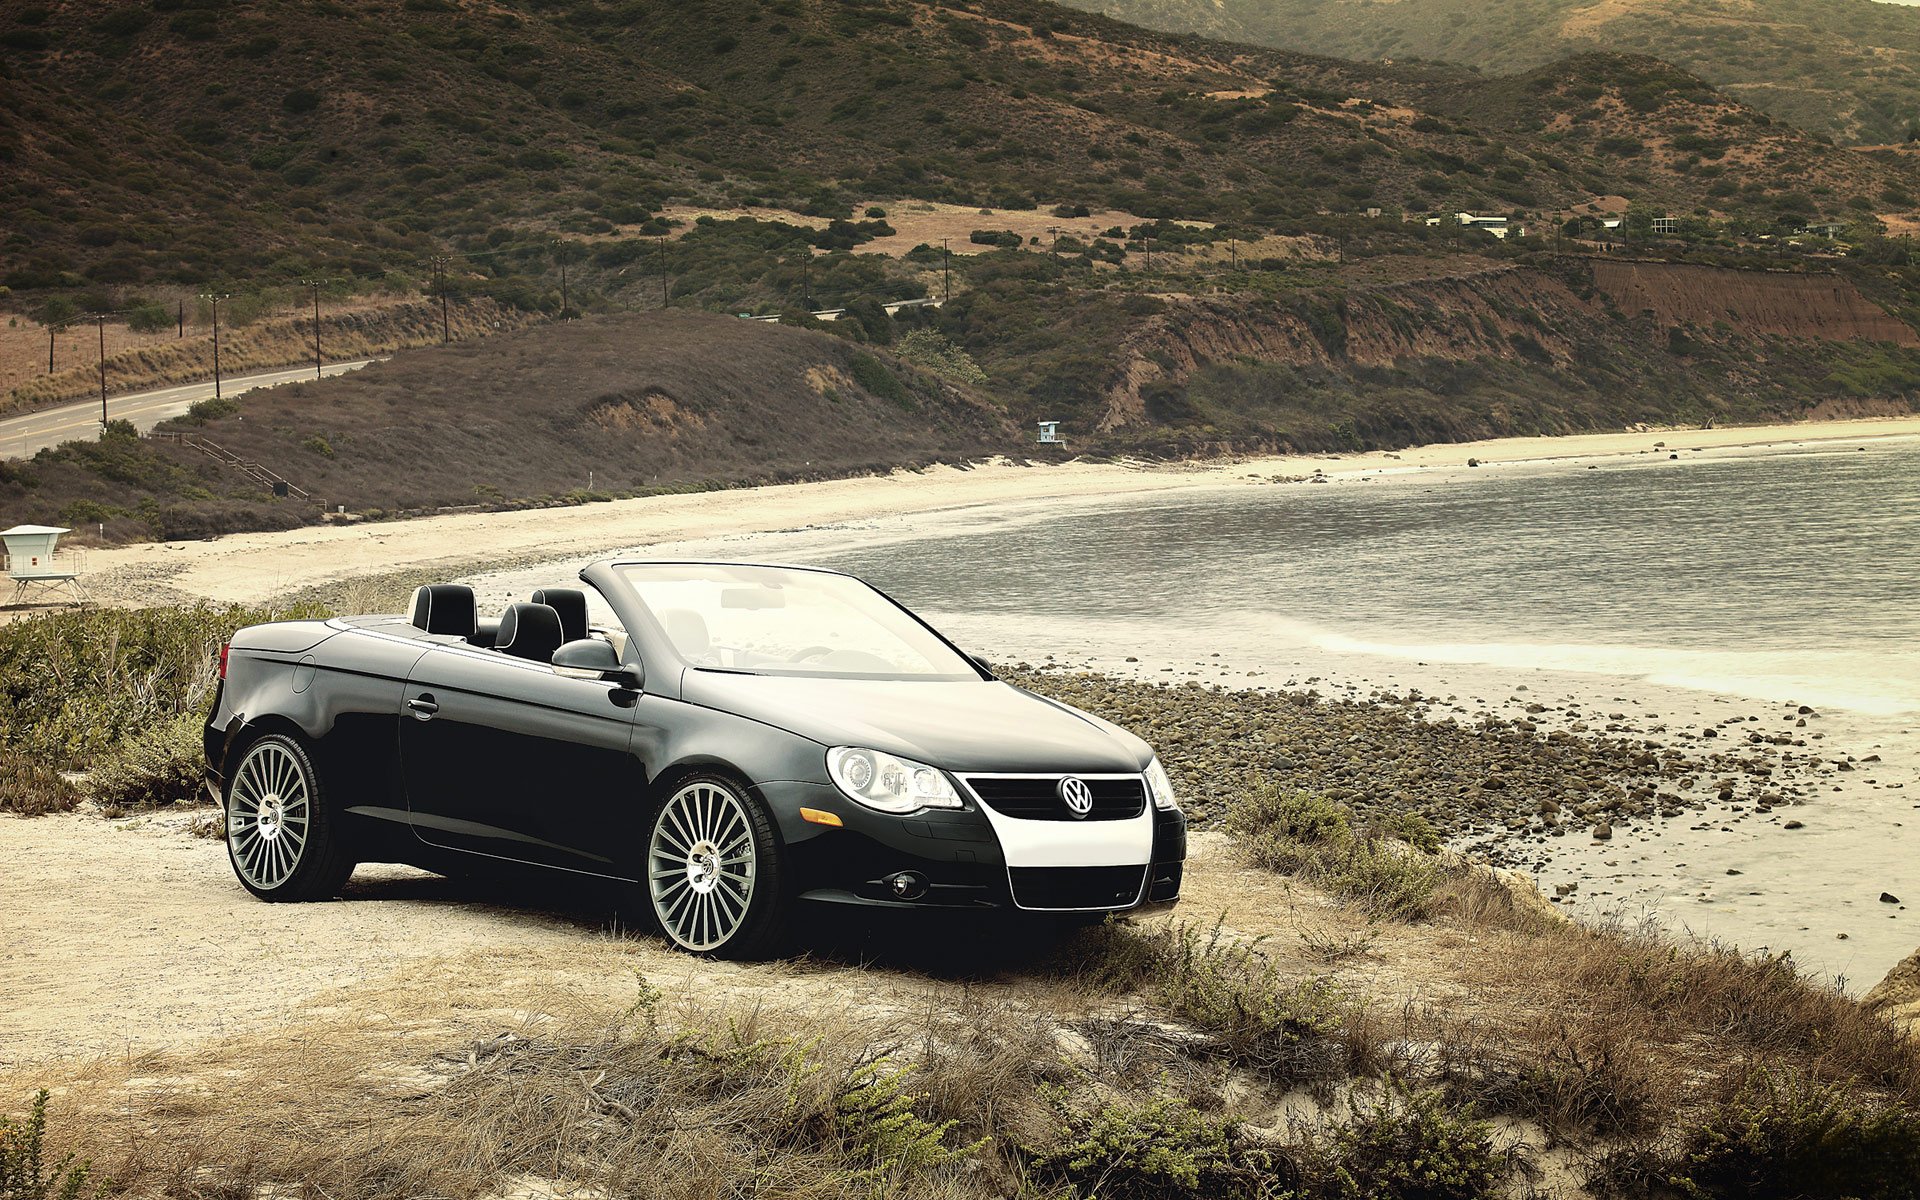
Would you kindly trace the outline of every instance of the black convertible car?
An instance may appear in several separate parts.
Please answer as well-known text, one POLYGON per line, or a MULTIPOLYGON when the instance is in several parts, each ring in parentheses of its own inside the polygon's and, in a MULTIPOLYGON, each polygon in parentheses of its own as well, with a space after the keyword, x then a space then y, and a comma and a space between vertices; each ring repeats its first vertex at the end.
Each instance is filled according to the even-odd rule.
POLYGON ((1181 887, 1186 825, 1165 772, 1146 743, 1104 720, 1006 684, 885 594, 846 574, 807 568, 697 562, 601 561, 580 573, 588 589, 546 588, 482 621, 471 588, 448 584, 417 589, 408 614, 272 623, 241 629, 221 652, 221 686, 204 734, 207 759, 225 807, 229 855, 242 885, 266 901, 334 896, 359 861, 396 861, 450 874, 497 859, 641 884, 664 934, 686 949, 738 958, 766 954, 778 944, 797 900, 905 908, 996 909, 1094 915, 1173 903, 1181 887))

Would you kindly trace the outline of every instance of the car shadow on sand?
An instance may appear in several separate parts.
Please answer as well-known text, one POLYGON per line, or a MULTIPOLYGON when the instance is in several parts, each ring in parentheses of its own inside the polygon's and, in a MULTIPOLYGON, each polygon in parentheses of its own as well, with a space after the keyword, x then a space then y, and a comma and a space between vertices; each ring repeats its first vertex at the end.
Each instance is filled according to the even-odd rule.
MULTIPOLYGON (((904 912, 805 902, 796 907, 785 960, 795 966, 892 970, 954 981, 984 981, 1011 975, 1052 974, 1065 947, 1091 922, 995 912, 904 912)), ((398 903, 471 910, 477 917, 518 925, 532 923, 594 935, 631 938, 667 949, 634 887, 550 873, 512 870, 444 876, 404 867, 370 866, 359 870, 341 892, 341 901, 398 903)))

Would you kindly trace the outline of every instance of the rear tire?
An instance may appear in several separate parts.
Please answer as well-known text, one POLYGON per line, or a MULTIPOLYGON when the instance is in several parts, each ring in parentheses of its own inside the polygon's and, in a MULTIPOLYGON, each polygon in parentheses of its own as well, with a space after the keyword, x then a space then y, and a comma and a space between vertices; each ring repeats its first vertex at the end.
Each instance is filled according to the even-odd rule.
POLYGON ((751 960, 773 956, 784 944, 789 915, 781 851, 773 822, 762 805, 736 782, 716 774, 701 774, 680 781, 655 814, 649 829, 644 883, 651 913, 667 940, 689 952, 723 958, 751 960))
POLYGON ((230 861, 241 884, 256 897, 269 901, 309 901, 336 896, 356 865, 346 850, 320 774, 308 747, 294 737, 274 732, 247 744, 230 774, 225 792, 226 838, 230 861))

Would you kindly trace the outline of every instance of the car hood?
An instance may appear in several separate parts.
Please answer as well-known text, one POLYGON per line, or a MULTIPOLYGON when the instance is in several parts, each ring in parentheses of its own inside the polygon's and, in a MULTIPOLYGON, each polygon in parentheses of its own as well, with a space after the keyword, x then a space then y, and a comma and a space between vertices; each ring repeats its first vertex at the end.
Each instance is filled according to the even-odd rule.
POLYGON ((1144 744, 1075 710, 997 681, 897 681, 780 677, 688 670, 682 681, 683 700, 743 716, 829 746, 856 745, 891 752, 953 771, 1127 773, 1142 771, 1150 754, 1144 744))

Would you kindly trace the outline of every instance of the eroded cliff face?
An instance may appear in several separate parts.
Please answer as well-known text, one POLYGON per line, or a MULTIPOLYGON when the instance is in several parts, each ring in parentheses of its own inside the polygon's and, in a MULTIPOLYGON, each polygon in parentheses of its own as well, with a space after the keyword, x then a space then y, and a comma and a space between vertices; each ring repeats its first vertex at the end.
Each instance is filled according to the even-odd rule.
POLYGON ((1576 353, 1571 331, 1605 316, 1596 300, 1582 298, 1564 281, 1531 269, 1501 266, 1470 274, 1350 292, 1336 298, 1309 297, 1249 305, 1238 299, 1195 299, 1178 301, 1137 328, 1123 343, 1120 368, 1108 389, 1100 429, 1104 432, 1149 420, 1144 397, 1156 384, 1180 384, 1208 365, 1238 360, 1333 369, 1391 367, 1421 360, 1525 360, 1566 365, 1576 353))
POLYGON ((1833 275, 1748 271, 1701 265, 1601 260, 1592 262, 1594 282, 1618 310, 1630 316, 1649 313, 1659 324, 1710 327, 1723 322, 1742 334, 1844 341, 1883 341, 1905 346, 1920 345, 1920 335, 1861 294, 1849 281, 1833 275))
MULTIPOLYGON (((1920 336, 1836 275, 1738 271, 1712 267, 1596 259, 1556 271, 1504 264, 1466 273, 1336 294, 1320 293, 1250 303, 1239 297, 1173 299, 1125 336, 1096 427, 1104 433, 1154 424, 1151 399, 1158 392, 1181 388, 1206 368, 1239 364, 1315 368, 1344 375, 1447 364, 1478 364, 1557 373, 1561 382, 1609 363, 1616 374, 1688 376, 1704 395, 1752 396, 1764 389, 1777 346, 1761 349, 1761 339, 1781 337, 1819 342, 1882 342, 1904 347, 1920 346, 1920 336), (1712 361, 1689 358, 1689 343, 1731 344, 1751 340, 1754 350, 1712 361)), ((1904 411, 1905 402, 1891 397, 1884 402, 1904 411)))

